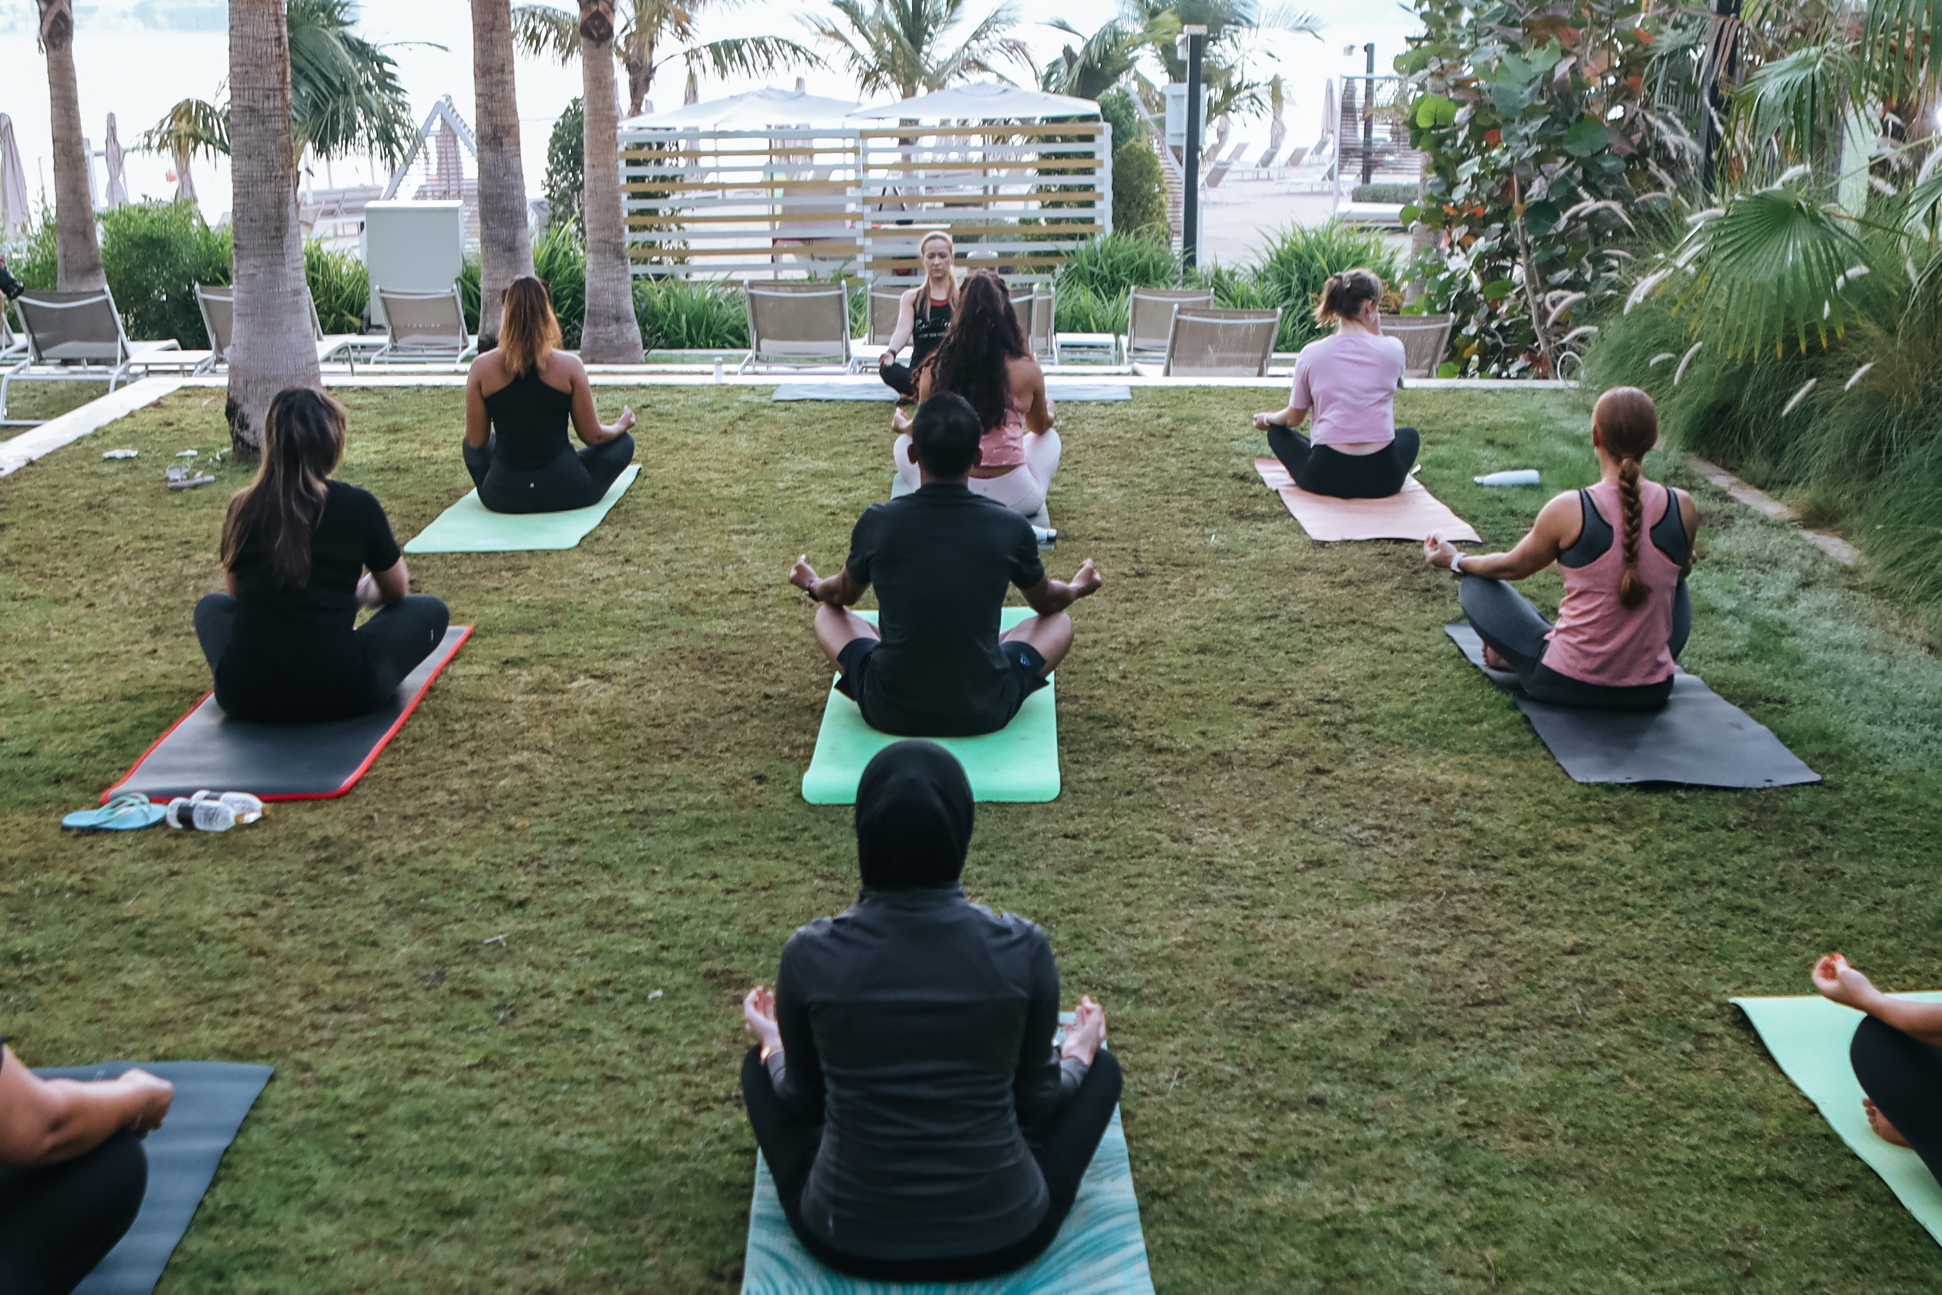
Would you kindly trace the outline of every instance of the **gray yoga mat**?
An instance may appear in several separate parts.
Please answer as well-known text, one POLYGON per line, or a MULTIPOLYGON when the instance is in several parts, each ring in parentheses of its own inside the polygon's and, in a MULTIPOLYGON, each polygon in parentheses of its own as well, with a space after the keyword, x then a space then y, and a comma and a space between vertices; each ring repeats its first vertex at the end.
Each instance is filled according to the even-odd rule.
POLYGON ((148 1135, 143 1143, 148 1163, 148 1183, 140 1210, 129 1231, 76 1290, 74 1295, 148 1295, 159 1280, 172 1253, 184 1235, 230 1143, 273 1072, 270 1066, 217 1062, 109 1063, 83 1067, 35 1070, 41 1078, 109 1079, 135 1066, 172 1082, 177 1092, 164 1125, 148 1135))
MULTIPOLYGON (((864 379, 834 379, 780 383, 771 398, 776 402, 794 401, 894 402, 898 395, 878 379, 872 377, 864 379)), ((1047 397, 1054 401, 1131 401, 1130 384, 1046 379, 1047 397)))
POLYGON ((1554 706, 1533 700, 1522 691, 1512 674, 1484 668, 1482 642, 1467 622, 1448 625, 1445 631, 1469 660, 1512 697, 1566 773, 1579 783, 1630 783, 1659 782, 1738 789, 1814 783, 1822 780, 1763 726, 1709 689, 1699 678, 1681 670, 1676 676, 1670 701, 1659 711, 1640 713, 1607 712, 1554 706))

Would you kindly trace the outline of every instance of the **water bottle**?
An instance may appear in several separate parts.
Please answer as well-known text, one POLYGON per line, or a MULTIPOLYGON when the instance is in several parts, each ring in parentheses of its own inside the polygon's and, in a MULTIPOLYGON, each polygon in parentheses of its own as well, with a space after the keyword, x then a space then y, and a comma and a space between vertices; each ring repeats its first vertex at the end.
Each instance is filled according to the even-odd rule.
POLYGON ((723 361, 719 356, 714 359, 713 371, 714 383, 721 384, 724 379, 724 366, 723 361))
POLYGON ((1536 485, 1540 483, 1540 474, 1535 468, 1500 471, 1472 478, 1476 484, 1489 487, 1536 485))

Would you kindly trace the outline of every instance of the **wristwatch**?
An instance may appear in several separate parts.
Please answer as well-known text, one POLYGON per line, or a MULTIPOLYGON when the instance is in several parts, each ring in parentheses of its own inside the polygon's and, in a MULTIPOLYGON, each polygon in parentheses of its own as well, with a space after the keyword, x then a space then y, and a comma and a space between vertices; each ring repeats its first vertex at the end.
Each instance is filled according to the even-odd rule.
POLYGON ((1455 575, 1462 575, 1462 560, 1463 554, 1459 552, 1453 556, 1449 569, 1455 575))

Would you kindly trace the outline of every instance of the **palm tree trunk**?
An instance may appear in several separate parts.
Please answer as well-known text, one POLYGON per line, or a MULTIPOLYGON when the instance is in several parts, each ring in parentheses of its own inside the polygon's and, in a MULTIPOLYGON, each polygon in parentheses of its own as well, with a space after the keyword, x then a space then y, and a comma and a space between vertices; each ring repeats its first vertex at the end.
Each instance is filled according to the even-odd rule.
POLYGON ((580 0, 585 123, 584 134, 584 211, 587 263, 586 300, 581 352, 584 359, 598 363, 639 363, 644 349, 634 306, 620 183, 613 43, 613 0, 580 0))
POLYGON ((510 0, 471 0, 478 153, 481 254, 480 349, 496 346, 503 290, 514 278, 534 272, 528 228, 516 98, 510 0))
POLYGON ((650 91, 653 75, 654 37, 640 33, 624 52, 624 64, 628 78, 629 116, 639 115, 650 91))
POLYGON ((72 50, 73 20, 71 0, 39 0, 41 42, 45 50, 50 96, 55 189, 57 288, 63 291, 78 291, 104 287, 106 282, 96 231, 72 50))
POLYGON ((304 259, 296 206, 297 157, 292 128, 292 87, 284 0, 229 0, 231 139, 234 197, 234 339, 229 352, 229 385, 226 409, 235 457, 248 462, 260 456, 266 410, 276 393, 293 386, 321 387, 321 377, 307 305, 304 259))

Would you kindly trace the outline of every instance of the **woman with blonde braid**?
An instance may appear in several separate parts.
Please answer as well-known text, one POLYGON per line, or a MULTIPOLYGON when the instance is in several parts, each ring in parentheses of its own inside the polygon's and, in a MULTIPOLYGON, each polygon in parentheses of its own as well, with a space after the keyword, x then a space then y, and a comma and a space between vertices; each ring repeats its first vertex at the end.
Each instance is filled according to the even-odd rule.
POLYGON ((1593 413, 1592 440, 1602 471, 1598 484, 1552 498, 1528 534, 1508 553, 1465 555, 1434 534, 1425 545, 1427 561, 1465 577, 1458 590, 1463 611, 1485 645, 1486 665, 1513 672, 1531 698, 1556 705, 1616 711, 1651 710, 1663 705, 1671 693, 1675 661, 1690 634, 1693 613, 1685 579, 1691 569, 1699 515, 1690 496, 1642 477, 1641 460, 1658 440, 1658 415, 1648 394, 1623 386, 1604 392, 1593 413), (1566 588, 1555 627, 1509 584, 1543 570, 1556 561, 1566 588))

